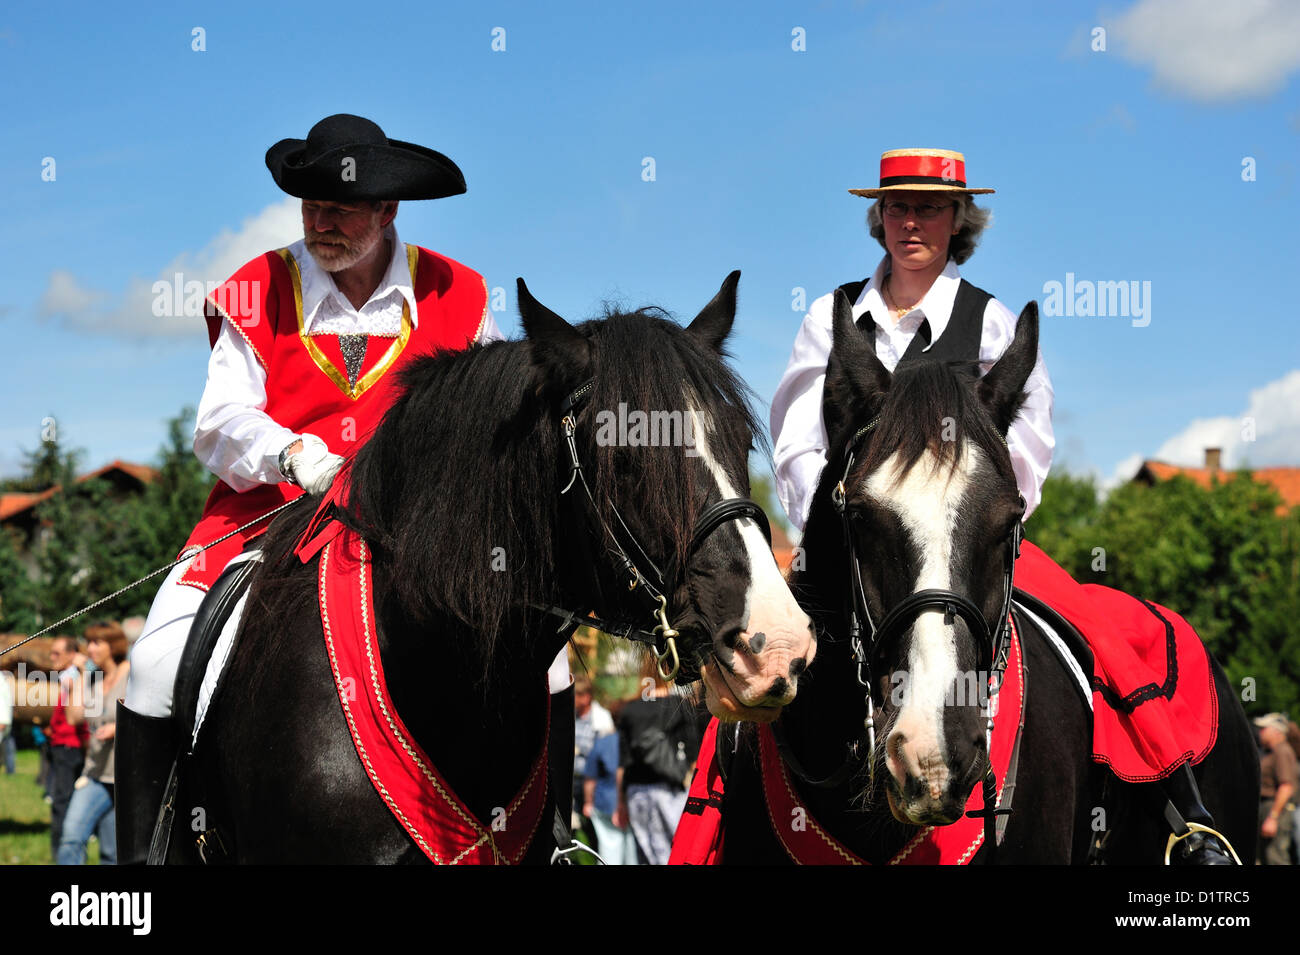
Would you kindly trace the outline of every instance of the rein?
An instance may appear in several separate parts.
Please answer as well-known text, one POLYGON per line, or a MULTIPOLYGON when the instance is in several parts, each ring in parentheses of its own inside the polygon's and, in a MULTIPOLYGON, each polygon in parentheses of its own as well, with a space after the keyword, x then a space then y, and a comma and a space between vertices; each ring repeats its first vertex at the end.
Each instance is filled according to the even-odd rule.
MULTIPOLYGON (((561 424, 571 466, 569 481, 559 493, 565 495, 580 481, 592 514, 610 543, 609 552, 615 556, 619 571, 628 576, 628 590, 640 594, 654 625, 649 631, 631 621, 610 621, 549 605, 534 605, 537 609, 562 619, 558 633, 584 625, 610 635, 643 643, 654 649, 659 676, 670 682, 680 671, 680 659, 676 643, 679 633, 669 621, 667 610, 669 583, 675 581, 678 569, 670 565, 671 573, 665 577, 612 502, 605 500, 622 532, 621 536, 606 523, 586 478, 576 445, 577 413, 594 386, 593 378, 577 388, 561 404, 561 424), (639 556, 640 564, 629 552, 639 556)), ((751 519, 757 523, 770 545, 771 535, 768 519, 760 505, 747 498, 729 498, 720 500, 706 508, 697 520, 683 567, 716 529, 732 520, 751 519)))
POLYGON ((131 583, 107 595, 0 651, 1 656, 69 622, 114 599, 141 584, 175 567, 200 553, 285 510, 308 495, 301 495, 286 502, 216 539, 204 545, 191 548, 171 562, 160 567, 131 583))
MULTIPOLYGON (((860 444, 879 424, 879 416, 860 428, 847 443, 845 467, 830 497, 840 517, 849 560, 848 637, 859 686, 863 688, 866 712, 862 733, 846 744, 846 755, 840 766, 828 776, 817 778, 809 776, 792 752, 777 720, 772 727, 782 759, 801 780, 817 788, 833 788, 845 782, 866 764, 870 786, 874 784, 876 737, 873 664, 878 667, 883 650, 901 636, 922 613, 942 611, 948 626, 958 617, 965 621, 977 643, 980 667, 989 671, 989 699, 986 708, 986 751, 991 761, 993 716, 1008 662, 1012 624, 1010 615, 1014 581, 1014 568, 1023 534, 1022 522, 1016 521, 1009 539, 1009 557, 1003 576, 1004 591, 996 633, 992 632, 980 609, 969 598, 947 589, 925 589, 910 594, 888 611, 878 627, 868 606, 847 505, 847 486, 860 444), (867 633, 864 641, 862 623, 865 619, 867 633)), ((991 766, 983 781, 984 810, 967 814, 985 818, 985 842, 991 854, 996 852, 995 816, 1011 812, 1007 809, 996 809, 996 780, 991 766)))

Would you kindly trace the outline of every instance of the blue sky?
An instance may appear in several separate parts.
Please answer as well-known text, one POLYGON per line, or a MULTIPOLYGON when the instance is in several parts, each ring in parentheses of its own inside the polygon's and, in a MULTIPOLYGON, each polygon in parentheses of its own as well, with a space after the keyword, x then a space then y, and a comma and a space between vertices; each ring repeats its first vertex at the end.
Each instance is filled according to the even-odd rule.
POLYGON ((217 281, 253 255, 301 237, 301 223, 262 163, 266 148, 336 111, 370 116, 392 137, 427 144, 455 158, 470 184, 467 196, 401 206, 401 237, 460 259, 509 292, 501 327, 518 334, 512 284, 522 274, 540 300, 573 321, 597 313, 603 300, 661 305, 688 320, 735 267, 743 270, 733 351, 738 369, 766 404, 778 383, 802 315, 791 308, 794 288, 812 298, 872 271, 882 252, 863 227, 868 203, 845 190, 875 184, 882 150, 919 144, 963 150, 971 185, 992 187, 993 224, 962 274, 1016 310, 1066 279, 1135 283, 1150 290, 1147 316, 1045 316, 1041 347, 1056 390, 1057 467, 1111 479, 1147 456, 1196 465, 1206 444, 1224 445, 1227 464, 1300 464, 1300 347, 1292 280, 1300 161, 1300 6, 1284 2, 960 3, 488 3, 359 5, 328 0, 311 4, 14 5, 0 16, 0 79, 7 94, 0 148, 0 331, 8 359, 0 390, 0 474, 13 474, 49 415, 91 468, 116 458, 150 462, 164 437, 164 421, 202 394, 208 345, 199 319, 153 317, 145 289, 176 271, 217 281), (505 50, 493 50, 494 28, 504 29, 505 50), (654 181, 643 180, 644 159, 654 158, 654 181))

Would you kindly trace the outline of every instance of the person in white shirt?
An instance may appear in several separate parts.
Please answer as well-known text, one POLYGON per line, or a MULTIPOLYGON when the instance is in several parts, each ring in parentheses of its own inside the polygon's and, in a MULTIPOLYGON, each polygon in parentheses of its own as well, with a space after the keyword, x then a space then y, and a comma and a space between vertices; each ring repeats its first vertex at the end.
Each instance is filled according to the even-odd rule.
MULTIPOLYGON (((886 251, 871 278, 841 286, 852 303, 853 320, 873 344, 876 356, 890 373, 905 360, 978 361, 981 375, 991 369, 1013 341, 1018 318, 1000 302, 961 278, 958 267, 972 255, 990 215, 977 207, 970 196, 995 190, 968 187, 964 155, 947 149, 912 149, 889 150, 882 155, 879 187, 848 191, 876 201, 867 214, 870 233, 886 251)), ((828 440, 821 409, 831 345, 833 292, 814 301, 800 327, 789 362, 772 402, 771 423, 778 497, 791 522, 802 530, 827 457, 828 440)), ((1025 386, 1026 398, 1006 437, 1017 485, 1025 501, 1025 520, 1039 504, 1055 446, 1052 425, 1053 389, 1040 353, 1025 386)), ((1184 763, 1158 784, 1154 805, 1165 799, 1178 818, 1203 828, 1175 827, 1177 864, 1232 864, 1230 849, 1201 800, 1190 763, 1184 763)), ((1117 634, 1085 632, 1095 654, 1109 653, 1117 634)), ((1033 592, 1024 570, 1018 571, 1017 584, 1033 592)), ((1153 732, 1154 722, 1125 732, 1153 732)), ((1179 752, 1178 746, 1167 746, 1162 751, 1179 752)))
MULTIPOLYGON (((503 338, 488 308, 483 278, 454 260, 400 241, 394 223, 400 199, 437 199, 466 192, 463 175, 450 159, 426 147, 387 138, 377 123, 340 113, 316 124, 305 140, 285 139, 269 149, 265 161, 279 187, 302 200, 303 240, 250 261, 208 299, 206 315, 212 352, 194 435, 195 455, 220 479, 184 552, 192 552, 293 497, 327 491, 345 459, 339 452, 364 439, 392 398, 385 388, 369 389, 419 355, 503 338)), ((192 621, 209 587, 227 563, 247 557, 244 545, 267 527, 266 521, 173 568, 159 590, 130 658, 131 668, 117 723, 119 857, 126 863, 143 861, 178 740, 171 718, 173 684, 192 621)))
MULTIPOLYGON (((999 301, 964 282, 957 268, 971 256, 990 215, 976 206, 970 196, 995 190, 967 187, 963 154, 943 149, 898 149, 882 154, 880 187, 849 192, 877 200, 868 213, 869 233, 881 243, 886 253, 869 279, 844 286, 853 304, 853 318, 869 335, 878 357, 891 373, 906 356, 978 360, 984 374, 1011 344, 1018 318, 999 301)), ((773 398, 770 419, 778 497, 792 524, 802 529, 827 456, 828 440, 822 416, 823 385, 832 342, 832 292, 813 301, 796 336, 789 363, 773 398)), ((1018 486, 1026 501, 1026 518, 1038 504, 1055 445, 1052 427, 1053 390, 1041 355, 1026 385, 1027 399, 1007 438, 1018 486)))

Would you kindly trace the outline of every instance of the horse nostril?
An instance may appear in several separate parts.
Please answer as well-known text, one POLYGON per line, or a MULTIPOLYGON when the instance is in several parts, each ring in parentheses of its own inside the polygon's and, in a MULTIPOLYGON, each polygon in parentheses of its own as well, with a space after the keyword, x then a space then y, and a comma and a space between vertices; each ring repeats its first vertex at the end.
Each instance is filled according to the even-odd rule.
POLYGON ((782 677, 777 677, 774 681, 768 693, 769 697, 780 699, 784 697, 788 692, 789 688, 788 682, 782 677))
POLYGON ((907 740, 906 734, 896 730, 890 737, 887 744, 887 749, 889 757, 899 763, 903 763, 902 750, 907 740))
POLYGON ((790 679, 797 679, 807 670, 807 661, 803 658, 799 658, 792 661, 789 670, 790 679))

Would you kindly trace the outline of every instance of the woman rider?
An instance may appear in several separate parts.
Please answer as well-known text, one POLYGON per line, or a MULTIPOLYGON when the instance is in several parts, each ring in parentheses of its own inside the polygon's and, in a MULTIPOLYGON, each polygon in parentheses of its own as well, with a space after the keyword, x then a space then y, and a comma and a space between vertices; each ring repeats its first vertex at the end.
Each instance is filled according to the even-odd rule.
MULTIPOLYGON (((947 149, 912 149, 889 150, 882 155, 879 187, 848 191, 875 200, 866 217, 870 233, 886 250, 872 277, 842 286, 853 305, 853 318, 873 342, 877 357, 892 374, 900 360, 979 361, 981 374, 987 372, 1013 341, 1017 316, 993 297, 962 279, 957 267, 972 255, 990 214, 976 206, 970 196, 995 190, 967 187, 964 155, 947 149)), ((828 440, 822 415, 825 376, 832 340, 832 292, 813 302, 798 332, 788 366, 773 398, 771 422, 778 496, 792 523, 802 529, 826 459, 828 440)), ((1006 437, 1016 481, 1026 503, 1025 519, 1038 505, 1055 444, 1052 427, 1053 390, 1041 354, 1025 386, 1026 400, 1006 437)), ((1212 827, 1212 820, 1201 804, 1190 764, 1185 762, 1161 781, 1167 798, 1183 819, 1212 827)), ((1195 864, 1232 864, 1213 836, 1193 835, 1178 842, 1177 861, 1195 864)), ((1017 566, 1017 585, 1028 587, 1033 567, 1017 566)), ((1084 633, 1096 648, 1095 633, 1084 633)))

